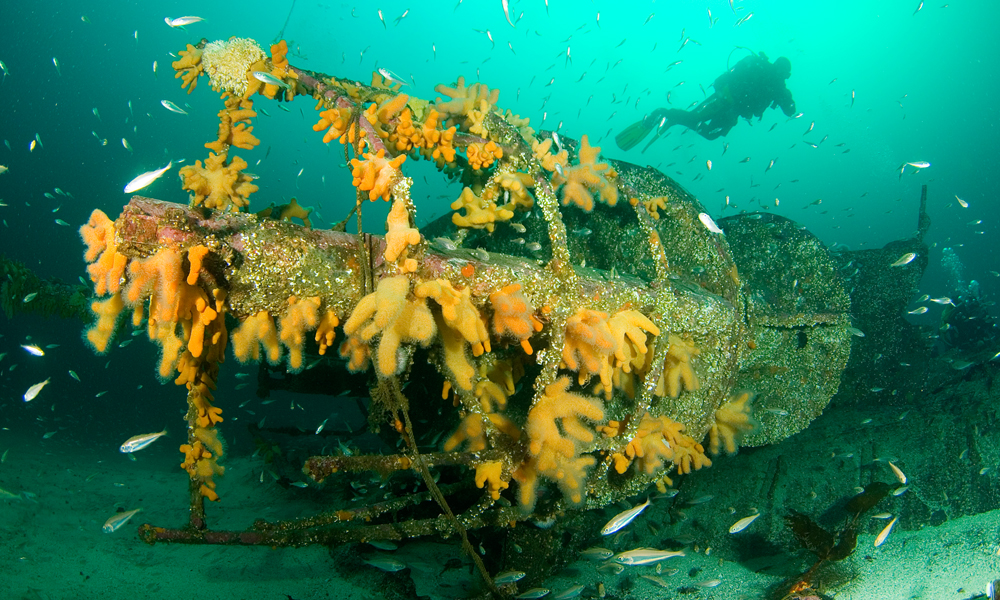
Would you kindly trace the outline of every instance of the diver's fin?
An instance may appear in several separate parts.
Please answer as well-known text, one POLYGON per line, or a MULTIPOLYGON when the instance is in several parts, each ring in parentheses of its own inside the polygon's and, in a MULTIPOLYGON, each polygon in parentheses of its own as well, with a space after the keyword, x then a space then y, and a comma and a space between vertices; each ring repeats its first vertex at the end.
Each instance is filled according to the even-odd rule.
POLYGON ((631 125, 618 134, 615 138, 617 146, 626 152, 640 143, 656 125, 655 121, 650 125, 646 125, 647 118, 631 125))

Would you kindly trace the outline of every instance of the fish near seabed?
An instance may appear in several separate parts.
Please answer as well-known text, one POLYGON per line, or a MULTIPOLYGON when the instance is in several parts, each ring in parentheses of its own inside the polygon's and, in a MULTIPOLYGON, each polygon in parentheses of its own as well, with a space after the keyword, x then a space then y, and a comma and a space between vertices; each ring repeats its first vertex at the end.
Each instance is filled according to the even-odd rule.
POLYGON ((119 450, 123 453, 131 453, 145 448, 161 437, 167 434, 166 429, 159 432, 137 435, 132 437, 122 444, 119 450))
POLYGON ((139 508, 131 511, 117 513, 108 519, 103 526, 103 531, 106 533, 112 533, 120 528, 125 524, 136 514, 143 509, 139 508))

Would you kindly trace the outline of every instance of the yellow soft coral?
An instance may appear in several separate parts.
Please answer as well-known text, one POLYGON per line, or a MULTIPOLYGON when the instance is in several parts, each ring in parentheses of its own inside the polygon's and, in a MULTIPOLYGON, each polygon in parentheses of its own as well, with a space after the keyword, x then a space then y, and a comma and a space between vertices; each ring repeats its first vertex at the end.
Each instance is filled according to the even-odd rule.
POLYGON ((718 408, 715 413, 715 422, 709 430, 709 446, 711 454, 718 454, 720 449, 720 441, 724 444, 727 454, 733 454, 736 450, 736 441, 741 433, 752 430, 754 426, 750 417, 751 408, 748 404, 752 397, 749 392, 741 392, 731 396, 729 400, 718 408))
POLYGON ((635 458, 641 469, 647 474, 652 474, 664 467, 664 461, 671 461, 676 465, 678 473, 683 474, 711 465, 711 461, 704 453, 704 448, 688 436, 682 433, 685 426, 664 416, 654 418, 647 412, 643 417, 635 435, 622 451, 613 454, 614 466, 618 473, 624 473, 635 458))
POLYGON ((583 308, 566 320, 562 361, 566 368, 579 372, 579 382, 583 384, 592 374, 598 374, 605 389, 610 388, 612 384, 611 378, 612 370, 609 357, 617 348, 608 323, 608 314, 601 312, 583 308))
POLYGON ((202 63, 202 50, 197 48, 191 44, 187 44, 186 50, 179 51, 180 59, 172 63, 172 68, 176 71, 175 78, 182 78, 182 89, 188 87, 187 93, 190 94, 196 87, 198 78, 204 71, 204 66, 202 63))
POLYGON ((614 206, 618 198, 618 191, 616 185, 607 178, 617 175, 609 164, 597 162, 600 152, 600 147, 590 147, 587 135, 582 135, 578 154, 578 164, 552 176, 551 182, 554 187, 563 186, 563 195, 562 204, 566 205, 572 202, 584 210, 589 212, 593 209, 594 199, 591 192, 597 192, 603 202, 610 206, 614 206))
POLYGON ((490 351, 489 337, 484 323, 471 299, 470 289, 456 290, 448 280, 439 279, 421 283, 415 287, 414 294, 419 298, 432 298, 441 306, 441 323, 439 327, 441 333, 446 365, 452 373, 456 384, 462 389, 468 391, 472 390, 472 379, 475 373, 466 355, 465 343, 470 343, 474 357, 490 351))
POLYGON ((509 192, 510 200, 502 208, 513 211, 517 206, 526 209, 530 209, 534 206, 534 201, 530 194, 527 192, 527 188, 534 187, 534 180, 529 174, 521 172, 508 173, 504 172, 498 176, 497 181, 502 189, 509 192))
POLYGON ((489 461, 476 466, 475 484, 479 488, 483 488, 484 484, 494 500, 498 500, 501 491, 507 488, 509 484, 502 478, 502 463, 499 461, 489 461))
MULTIPOLYGON (((327 130, 323 138, 323 143, 328 143, 337 138, 341 144, 347 143, 347 137, 348 129, 351 124, 351 110, 344 108, 331 108, 320 112, 320 121, 313 125, 313 131, 320 131, 327 130)), ((320 103, 317 108, 322 107, 322 103, 320 103)))
POLYGON ((289 351, 289 370, 296 371, 302 368, 305 335, 305 331, 310 331, 317 326, 319 319, 318 312, 321 302, 319 297, 298 299, 292 295, 288 300, 288 309, 279 322, 279 338, 289 351))
POLYGON ((568 151, 564 149, 560 150, 557 154, 552 154, 550 149, 553 143, 553 139, 549 138, 542 142, 532 139, 532 151, 535 157, 541 164, 544 169, 553 172, 559 169, 565 170, 568 166, 568 151))
POLYGON ((327 348, 331 347, 335 338, 335 329, 339 324, 339 319, 336 313, 329 309, 321 319, 315 335, 315 340, 318 345, 318 351, 320 355, 324 355, 327 348))
POLYGON ((410 226, 409 215, 405 203, 399 199, 395 199, 388 215, 386 224, 387 232, 385 236, 386 246, 384 257, 387 262, 394 262, 398 259, 402 258, 401 267, 403 272, 414 272, 417 267, 417 261, 411 258, 407 258, 408 248, 419 244, 421 237, 418 229, 410 226))
POLYGON ((377 116, 380 123, 386 125, 402 111, 406 108, 409 97, 407 94, 398 94, 398 95, 383 103, 377 108, 377 116))
POLYGON ((94 293, 98 296, 119 291, 126 266, 128 261, 125 256, 117 252, 117 244, 114 223, 101 210, 94 210, 91 214, 87 224, 81 227, 79 231, 82 239, 87 246, 87 250, 84 257, 86 262, 90 263, 87 268, 88 273, 95 286, 94 293))
POLYGON ((669 345, 667 355, 664 362, 664 368, 654 393, 659 396, 668 395, 673 398, 677 398, 682 390, 697 391, 700 386, 699 381, 690 363, 692 357, 700 353, 693 343, 671 333, 668 338, 669 345))
POLYGON ((466 450, 470 452, 479 452, 486 449, 486 440, 483 415, 476 413, 469 413, 462 420, 459 426, 456 430, 446 441, 443 447, 445 452, 450 452, 456 448, 464 442, 468 442, 466 450))
POLYGON ((203 204, 208 208, 222 210, 238 210, 249 205, 249 195, 257 191, 259 187, 252 183, 253 179, 242 172, 249 165, 242 159, 235 156, 229 164, 225 164, 228 155, 210 153, 203 168, 200 160, 193 165, 187 165, 179 170, 184 181, 183 188, 194 193, 191 202, 193 206, 203 204))
POLYGON ((635 365, 641 365, 645 363, 645 356, 648 351, 647 333, 655 336, 660 334, 659 328, 651 320, 641 313, 632 309, 619 311, 608 320, 608 324, 611 334, 616 346, 614 352, 615 366, 621 368, 625 373, 631 372, 635 365))
POLYGON ((503 154, 502 149, 492 141, 487 141, 485 144, 481 143, 469 143, 466 149, 467 156, 470 166, 474 169, 481 169, 488 168, 496 160, 502 158, 503 154))
POLYGON ((267 311, 261 311, 252 316, 247 317, 233 333, 232 337, 234 354, 239 361, 245 363, 251 360, 260 361, 260 351, 262 345, 266 351, 268 361, 273 365, 280 359, 281 351, 276 328, 273 320, 267 311))
POLYGON ((107 349, 109 343, 117 327, 118 319, 124 307, 120 293, 115 293, 109 299, 102 301, 96 301, 91 304, 91 311, 99 317, 94 325, 86 331, 86 339, 94 348, 97 353, 103 354, 107 349))
POLYGON ((185 460, 180 466, 187 471, 192 479, 200 483, 199 491, 206 498, 212 501, 218 501, 219 497, 215 490, 214 476, 224 474, 225 468, 217 464, 217 457, 210 452, 201 441, 196 441, 192 444, 182 444, 179 450, 185 454, 185 460))
POLYGON ((653 198, 643 202, 645 207, 654 220, 659 220, 660 216, 659 211, 665 209, 668 197, 664 196, 653 198))
POLYGON ((449 87, 442 84, 435 86, 435 91, 450 98, 447 102, 438 97, 435 107, 437 111, 448 117, 452 122, 457 123, 459 118, 463 118, 463 129, 467 131, 475 122, 468 117, 470 112, 479 107, 481 102, 485 101, 488 107, 494 106, 498 100, 499 90, 491 90, 483 84, 475 83, 466 88, 464 77, 458 77, 455 87, 449 87))
POLYGON ((384 150, 380 149, 376 154, 367 152, 363 154, 365 160, 351 159, 353 179, 352 183, 359 191, 369 191, 369 201, 380 197, 388 202, 390 195, 390 188, 396 178, 400 175, 399 168, 406 159, 406 155, 402 154, 390 160, 384 157, 384 150))
POLYGON ((457 130, 454 126, 444 130, 438 129, 439 119, 443 116, 431 107, 420 129, 421 138, 415 145, 421 148, 421 153, 425 158, 434 159, 439 168, 447 164, 454 164, 456 152, 454 145, 454 137, 457 130))
POLYGON ((283 39, 276 44, 271 45, 270 49, 272 65, 277 68, 283 69, 287 70, 289 63, 287 59, 287 53, 288 51, 287 42, 283 39))
POLYGON ((532 334, 542 330, 542 323, 534 317, 534 309, 530 304, 521 291, 521 284, 515 282, 489 295, 494 310, 493 321, 493 332, 499 336, 509 335, 519 341, 520 345, 528 355, 532 354, 533 350, 528 339, 532 334))
POLYGON ((452 220, 455 226, 478 229, 485 229, 490 232, 494 231, 495 223, 508 221, 514 216, 514 212, 506 208, 497 206, 495 201, 489 198, 485 191, 482 196, 477 196, 470 187, 465 187, 457 200, 451 204, 451 208, 456 211, 464 208, 466 214, 462 215, 457 212, 452 215, 452 220))
POLYGON ((253 126, 249 124, 251 118, 257 116, 251 100, 230 96, 225 101, 225 108, 218 113, 220 121, 218 132, 218 138, 215 142, 205 143, 205 147, 220 155, 228 152, 230 146, 235 146, 242 149, 251 150, 260 143, 259 139, 252 135, 253 126))
MULTIPOLYGON (((532 490, 536 476, 541 475, 556 481, 566 498, 575 505, 582 502, 587 471, 596 462, 592 456, 580 456, 581 445, 592 443, 595 433, 580 420, 581 417, 592 421, 601 421, 604 415, 600 400, 573 393, 567 391, 570 381, 568 377, 562 377, 546 387, 543 395, 529 411, 525 428, 529 441, 529 449, 532 459, 520 468, 517 477, 521 484, 532 490)), ((522 490, 521 499, 523 508, 531 505, 534 499, 522 490)))
POLYGON ((397 355, 401 342, 417 342, 426 346, 435 337, 436 327, 433 316, 423 299, 407 300, 406 296, 409 288, 409 278, 401 276, 383 278, 378 284, 375 291, 361 299, 344 325, 344 331, 348 338, 340 348, 341 355, 351 357, 349 368, 360 371, 367 364, 368 348, 375 337, 381 336, 377 350, 376 370, 379 374, 386 377, 396 374, 401 367, 397 355))

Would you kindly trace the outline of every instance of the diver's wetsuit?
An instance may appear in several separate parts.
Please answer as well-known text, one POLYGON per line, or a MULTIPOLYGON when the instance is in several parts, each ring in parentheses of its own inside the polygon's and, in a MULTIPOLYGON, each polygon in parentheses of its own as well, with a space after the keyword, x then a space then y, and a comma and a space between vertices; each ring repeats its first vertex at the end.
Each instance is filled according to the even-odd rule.
POLYGON ((731 69, 718 77, 713 84, 715 92, 692 110, 658 108, 642 121, 627 129, 616 138, 620 147, 626 151, 634 146, 653 128, 658 126, 657 136, 673 125, 679 124, 695 131, 709 140, 726 135, 737 122, 739 117, 750 119, 755 116, 761 118, 767 108, 780 107, 786 116, 795 114, 795 104, 790 91, 785 87, 785 81, 790 75, 791 67, 788 58, 780 57, 772 64, 764 53, 746 56, 731 69))

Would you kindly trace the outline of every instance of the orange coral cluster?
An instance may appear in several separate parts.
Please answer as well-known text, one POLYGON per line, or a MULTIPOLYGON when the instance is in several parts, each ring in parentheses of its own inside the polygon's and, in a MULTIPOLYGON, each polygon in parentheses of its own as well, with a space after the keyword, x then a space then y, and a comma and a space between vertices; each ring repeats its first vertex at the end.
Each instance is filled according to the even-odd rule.
POLYGON ((140 326, 148 300, 148 336, 161 346, 160 376, 166 378, 176 371, 175 383, 188 387, 188 420, 203 430, 204 445, 187 444, 185 465, 192 477, 201 480, 202 495, 213 500, 218 499, 211 476, 222 472, 213 455, 203 448, 218 445, 212 428, 222 420, 220 408, 213 406, 211 394, 228 339, 225 323, 225 291, 218 289, 204 290, 202 274, 212 261, 210 250, 204 246, 195 246, 186 250, 162 246, 154 255, 130 260, 116 251, 113 223, 101 211, 95 211, 80 233, 88 247, 85 257, 91 264, 89 268, 98 295, 112 293, 111 299, 96 303, 91 307, 98 316, 98 323, 88 331, 87 337, 100 353, 106 349, 119 315, 125 306, 133 307, 133 326, 140 326))
POLYGON ((519 495, 522 508, 529 511, 534 504, 538 476, 543 476, 556 481, 566 498, 574 504, 582 503, 587 472, 595 462, 594 456, 580 456, 583 446, 594 441, 594 432, 580 418, 598 422, 605 417, 600 400, 567 391, 570 384, 569 377, 562 377, 546 387, 544 394, 530 410, 525 427, 529 440, 530 459, 515 471, 514 476, 520 483, 519 495))
MULTIPOLYGON (((331 108, 320 112, 320 120, 312 126, 314 131, 320 131, 327 130, 323 138, 323 143, 328 143, 337 138, 341 144, 354 143, 356 126, 352 119, 351 110, 346 108, 331 108)), ((321 100, 317 106, 317 109, 324 107, 321 100)))
POLYGON ((409 212, 404 202, 400 199, 395 199, 388 215, 386 226, 387 232, 385 237, 386 245, 384 257, 387 262, 395 262, 399 259, 402 272, 414 272, 417 267, 417 261, 407 256, 410 247, 419 244, 421 237, 418 229, 410 226, 409 212))
POLYGON ((184 181, 183 188, 192 192, 191 204, 195 206, 203 204, 208 208, 223 210, 236 210, 249 206, 249 195, 257 191, 259 187, 252 183, 253 179, 242 172, 249 165, 239 157, 234 157, 230 163, 226 165, 227 155, 210 153, 202 168, 202 161, 197 160, 194 165, 183 166, 179 172, 184 181))
POLYGON ((479 197, 471 188, 465 187, 457 200, 451 204, 451 208, 456 211, 464 209, 466 214, 461 214, 457 212, 452 215, 452 221, 456 226, 461 227, 480 229, 485 229, 490 232, 494 231, 495 223, 509 221, 514 215, 514 211, 504 206, 497 206, 492 194, 485 192, 479 197))
POLYGON ((344 332, 348 337, 340 348, 341 355, 349 358, 348 368, 354 372, 366 369, 371 352, 370 345, 380 335, 377 351, 376 370, 381 376, 386 377, 396 374, 400 368, 398 352, 403 342, 417 342, 425 346, 432 341, 436 333, 434 318, 423 299, 407 300, 409 280, 405 275, 383 278, 377 285, 375 291, 361 299, 344 325, 344 332))
POLYGON ((368 152, 363 153, 364 160, 352 159, 351 162, 353 179, 352 183, 359 191, 369 191, 369 200, 373 201, 378 198, 388 201, 390 196, 390 188, 396 179, 400 176, 399 168, 406 159, 406 155, 400 155, 390 160, 384 157, 385 151, 381 149, 375 154, 368 152))
POLYGON ((268 361, 274 365, 280 360, 281 350, 274 321, 266 311, 261 311, 248 317, 234 330, 232 337, 234 354, 240 362, 259 361, 261 357, 260 352, 262 345, 266 352, 268 361))
POLYGON ((316 328, 319 322, 319 310, 321 302, 319 297, 304 298, 300 300, 295 296, 291 296, 288 300, 288 307, 285 313, 279 320, 279 338, 289 351, 288 365, 290 371, 297 371, 302 368, 305 336, 306 332, 316 328))
POLYGON ((731 396, 726 403, 722 404, 715 412, 715 422, 709 430, 709 447, 712 454, 718 454, 720 450, 720 441, 729 455, 736 452, 736 442, 740 435, 755 428, 750 416, 751 408, 748 403, 753 396, 748 392, 741 392, 731 396))
MULTIPOLYGON (((448 119, 448 125, 456 125, 461 118, 462 130, 467 131, 476 124, 475 115, 469 116, 478 108, 480 113, 485 112, 482 102, 486 102, 486 109, 496 105, 500 90, 490 90, 487 86, 480 83, 475 83, 466 88, 464 77, 458 77, 455 87, 449 87, 442 84, 435 86, 435 91, 451 99, 446 101, 439 97, 435 105, 436 109, 448 119)), ((479 117, 479 124, 481 125, 482 117, 479 117)))
POLYGON ((616 369, 629 373, 638 365, 643 365, 648 352, 647 333, 658 335, 660 330, 647 317, 632 309, 620 311, 609 319, 606 313, 581 308, 578 312, 567 320, 562 362, 565 367, 577 372, 581 384, 595 374, 599 375, 601 384, 599 389, 603 389, 607 399, 611 399, 613 379, 616 369))
POLYGON ((218 459, 222 453, 222 446, 217 437, 214 428, 210 430, 202 429, 197 430, 203 432, 201 436, 214 441, 213 446, 218 448, 218 452, 213 454, 202 441, 198 440, 190 444, 184 444, 180 446, 180 451, 184 453, 185 459, 180 466, 187 471, 192 479, 200 482, 199 490, 202 496, 212 501, 218 501, 219 497, 215 489, 214 475, 224 475, 225 468, 218 464, 218 459))
POLYGON ((187 49, 179 52, 180 58, 172 63, 172 68, 176 71, 175 78, 182 78, 182 89, 188 87, 187 93, 190 94, 196 87, 198 78, 204 71, 204 66, 201 60, 203 51, 190 44, 187 44, 187 49))
POLYGON ((471 299, 470 289, 456 290, 448 280, 439 279, 420 283, 413 290, 417 298, 433 298, 441 308, 440 316, 436 319, 441 336, 444 355, 444 363, 451 373, 455 384, 462 390, 471 391, 475 371, 466 354, 466 343, 470 344, 474 357, 490 351, 490 340, 484 323, 471 299))
MULTIPOLYGON (((703 446, 690 437, 683 433, 684 425, 672 420, 665 416, 654 418, 647 412, 643 416, 636 434, 623 450, 612 454, 615 470, 619 473, 624 473, 635 458, 645 474, 652 474, 664 467, 664 461, 670 461, 674 463, 679 474, 686 474, 712 464, 710 459, 705 455, 703 446)), ((615 434, 620 423, 612 420, 604 430, 606 434, 615 434)))
POLYGON ((616 176, 614 169, 607 163, 597 161, 600 154, 600 147, 593 147, 589 145, 588 137, 584 134, 581 138, 578 154, 578 165, 562 169, 562 173, 557 173, 552 176, 551 182, 554 187, 563 187, 563 195, 562 204, 567 205, 571 202, 588 212, 592 210, 594 205, 594 199, 592 192, 599 194, 601 201, 613 207, 616 203, 618 198, 618 187, 607 178, 616 176))
POLYGON ((225 108, 217 114, 220 120, 218 138, 215 142, 206 143, 205 147, 219 154, 227 154, 230 146, 235 146, 242 149, 251 150, 261 142, 252 134, 253 126, 249 125, 250 119, 257 116, 251 100, 229 96, 225 101, 225 108))
POLYGON ((467 156, 470 166, 476 170, 488 168, 496 160, 502 158, 504 151, 492 141, 488 141, 485 143, 469 143, 466 149, 467 156))
POLYGON ((84 257, 89 264, 87 270, 94 285, 95 295, 100 296, 110 293, 111 297, 103 301, 95 301, 91 303, 91 309, 98 318, 92 327, 87 330, 85 337, 98 353, 105 353, 117 327, 119 317, 124 307, 120 292, 128 259, 118 251, 114 223, 101 210, 94 210, 90 216, 88 223, 80 228, 80 235, 87 247, 84 257))
POLYGON ((498 336, 508 335, 518 340, 522 348, 529 355, 533 354, 533 350, 528 339, 533 333, 541 331, 543 326, 541 322, 534 317, 534 309, 525 297, 521 291, 521 283, 509 284, 488 296, 494 310, 493 321, 493 331, 498 336))
POLYGON ((699 380, 691 365, 691 359, 701 352, 695 346, 693 342, 685 340, 674 334, 670 334, 668 338, 669 346, 664 363, 664 369, 659 380, 655 391, 656 395, 661 396, 667 395, 673 398, 677 398, 682 390, 697 391, 700 387, 699 380))

